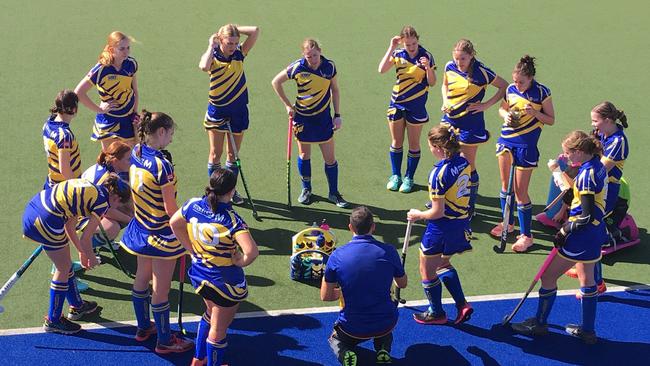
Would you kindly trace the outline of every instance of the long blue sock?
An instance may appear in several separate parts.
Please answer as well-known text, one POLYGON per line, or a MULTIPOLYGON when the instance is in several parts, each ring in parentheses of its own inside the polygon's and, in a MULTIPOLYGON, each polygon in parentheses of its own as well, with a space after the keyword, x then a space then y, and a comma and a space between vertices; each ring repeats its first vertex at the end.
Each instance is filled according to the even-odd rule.
POLYGON ((142 291, 138 291, 132 288, 132 301, 136 317, 137 323, 138 328, 143 329, 149 329, 151 320, 150 319, 150 294, 149 289, 142 291))
POLYGON ((581 290, 582 298, 581 302, 582 308, 582 330, 589 332, 593 332, 595 329, 595 323, 597 303, 597 286, 593 286, 585 287, 581 287, 580 292, 581 290))
POLYGON ((540 288, 539 293, 538 305, 537 312, 536 316, 538 323, 543 325, 547 324, 547 320, 550 313, 555 300, 557 296, 557 288, 552 289, 548 289, 540 288))
MULTIPOLYGON (((500 200, 500 204, 502 212, 505 212, 506 201, 507 197, 507 192, 504 191, 500 191, 499 196, 500 200)), ((513 212, 514 208, 514 199, 511 200, 510 211, 509 223, 511 226, 514 222, 514 216, 513 212)))
POLYGON ((459 278, 457 272, 453 266, 452 266, 437 270, 437 275, 453 298, 456 305, 459 306, 465 305, 466 301, 459 278))
POLYGON ((69 305, 77 308, 83 305, 83 302, 80 296, 79 290, 78 290, 77 286, 75 273, 73 271, 73 267, 71 266, 68 276, 69 276, 68 281, 68 290, 66 294, 66 298, 69 305))
POLYGON ((522 234, 528 237, 532 237, 531 229, 532 221, 532 202, 521 204, 517 204, 518 217, 519 221, 520 230, 521 234, 522 234))
POLYGON ((311 180, 311 162, 309 158, 304 160, 299 157, 298 156, 297 161, 298 171, 301 177, 302 185, 303 188, 311 190, 312 189, 311 180))
POLYGON ((50 300, 48 312, 48 317, 50 321, 55 323, 59 322, 68 290, 68 282, 61 282, 52 280, 50 288, 50 300))
POLYGON ((401 169, 403 157, 403 149, 402 147, 396 148, 391 145, 390 148, 389 155, 391 164, 392 174, 392 175, 396 175, 401 177, 401 169))
POLYGON ((208 163, 207 166, 208 177, 210 177, 214 171, 215 171, 220 168, 221 168, 221 164, 219 163, 208 163))
POLYGON ((420 151, 413 151, 409 150, 408 152, 407 159, 407 166, 405 176, 411 179, 413 179, 416 170, 420 159, 420 151))
POLYGON ((429 301, 430 307, 430 312, 435 316, 440 316, 446 313, 443 311, 441 299, 442 297, 442 287, 440 279, 436 278, 435 280, 424 280, 421 282, 424 290, 425 295, 429 301))
POLYGON ((157 327, 157 334, 158 340, 156 341, 160 344, 169 344, 171 339, 170 320, 169 322, 170 314, 170 306, 168 301, 165 302, 151 305, 152 310, 154 319, 157 327))
POLYGON ((599 261, 595 263, 594 270, 594 277, 596 285, 598 285, 602 283, 603 282, 602 269, 602 265, 601 261, 599 261))
POLYGON ((239 172, 239 168, 236 164, 236 162, 233 162, 227 161, 225 165, 225 168, 233 172, 236 177, 238 176, 239 172))
POLYGON ((206 310, 203 315, 198 325, 197 333, 196 337, 195 346, 195 353, 194 358, 201 360, 206 357, 206 343, 208 336, 210 328, 210 316, 206 310))
POLYGON ((329 195, 338 193, 338 163, 336 160, 333 165, 329 165, 325 164, 324 166, 325 174, 327 179, 329 190, 329 195))
POLYGON ((471 171, 470 180, 470 190, 469 209, 472 215, 475 211, 475 205, 478 193, 479 185, 479 176, 476 170, 471 171))
POLYGON ((224 360, 225 352, 228 345, 225 338, 219 341, 215 341, 208 338, 206 343, 207 359, 207 366, 221 366, 224 360))

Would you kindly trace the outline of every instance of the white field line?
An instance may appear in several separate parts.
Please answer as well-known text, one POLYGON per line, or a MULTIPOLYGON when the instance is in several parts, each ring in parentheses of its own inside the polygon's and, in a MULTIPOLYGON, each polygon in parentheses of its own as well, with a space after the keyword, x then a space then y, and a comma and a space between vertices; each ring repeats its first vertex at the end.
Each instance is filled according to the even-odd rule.
MULTIPOLYGON (((331 306, 327 307, 319 307, 292 309, 263 311, 238 313, 234 318, 238 319, 253 318, 270 316, 299 315, 332 312, 336 312, 341 309, 337 306, 331 306)), ((509 294, 489 295, 471 296, 466 298, 468 302, 479 302, 505 300, 518 299, 523 297, 524 293, 513 293, 509 294)), ((81 325, 84 330, 89 330, 109 328, 115 328, 138 325, 135 320, 125 321, 101 323, 90 323, 81 325)), ((39 333, 44 333, 42 327, 36 327, 32 328, 21 328, 0 330, 0 336, 17 335, 39 333)), ((650 285, 635 285, 637 286, 625 287, 621 286, 615 287, 608 287, 607 293, 615 292, 630 291, 642 289, 650 289, 650 285)), ((404 306, 422 306, 428 304, 428 300, 418 300, 414 301, 408 301, 404 306)), ((200 322, 201 316, 193 316, 189 317, 183 317, 183 323, 200 322)), ((576 293, 576 289, 558 291, 558 296, 573 295, 576 293)), ((449 298, 444 298, 442 304, 448 304, 453 303, 453 299, 449 298)), ((535 291, 528 296, 534 298, 538 297, 538 293, 535 291)), ((177 324, 177 318, 173 318, 169 320, 177 324)), ((0 316, 6 316, 6 309, 4 314, 0 316)))

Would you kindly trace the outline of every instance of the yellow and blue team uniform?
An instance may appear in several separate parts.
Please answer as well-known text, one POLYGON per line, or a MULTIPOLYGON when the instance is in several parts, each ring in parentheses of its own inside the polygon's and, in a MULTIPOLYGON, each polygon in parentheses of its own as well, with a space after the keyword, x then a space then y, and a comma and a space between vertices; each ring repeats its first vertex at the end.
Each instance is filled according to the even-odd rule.
POLYGON ((392 59, 396 69, 396 81, 392 91, 391 99, 387 113, 387 117, 389 121, 395 121, 404 118, 407 123, 416 124, 426 123, 429 119, 426 109, 426 103, 428 96, 428 90, 429 86, 424 66, 419 63, 419 58, 424 57, 429 60, 429 67, 435 70, 435 62, 432 55, 425 49, 419 45, 416 56, 411 58, 405 49, 398 49, 393 52, 392 59))
MULTIPOLYGON (((30 200, 25 209, 23 216, 23 236, 38 243, 47 251, 58 250, 67 247, 69 239, 65 232, 65 224, 67 220, 82 217, 86 218, 94 216, 99 220, 109 208, 109 193, 104 187, 95 185, 85 179, 70 179, 57 184, 50 188, 46 188, 30 200)), ((76 277, 72 265, 68 273, 68 280, 64 282, 52 280, 50 288, 50 301, 48 313, 48 320, 53 323, 58 323, 62 313, 64 302, 67 298, 69 305, 79 309, 83 304, 76 282, 76 277)))
POLYGON ((459 131, 459 140, 462 144, 473 145, 484 143, 489 140, 489 133, 485 128, 484 112, 471 113, 467 109, 469 104, 482 101, 488 86, 496 79, 497 75, 480 61, 474 59, 467 72, 462 72, 452 60, 446 64, 443 77, 444 77, 447 85, 447 100, 449 112, 444 114, 441 122, 449 124, 459 131))
MULTIPOLYGON (((331 91, 331 80, 338 74, 334 62, 322 56, 319 67, 315 70, 309 67, 306 59, 302 58, 291 63, 286 70, 288 78, 294 80, 297 85, 297 97, 294 105, 293 132, 296 139, 302 143, 319 144, 329 142, 333 137, 334 129, 330 108, 332 98, 331 91)), ((311 164, 310 159, 304 160, 299 157, 297 159, 298 170, 301 177, 303 189, 311 190, 311 164)), ((331 165, 325 164, 325 172, 328 182, 330 195, 338 194, 338 162, 331 165)))
POLYGON ((628 140, 620 126, 615 133, 607 137, 602 134, 599 134, 600 141, 603 146, 603 159, 610 161, 615 163, 608 173, 607 186, 607 193, 605 211, 606 216, 610 214, 616 205, 620 189, 620 181, 623 175, 622 171, 629 152, 628 140))
POLYGON ((68 238, 64 230, 65 223, 68 219, 94 216, 99 220, 109 208, 108 192, 104 187, 96 185, 84 179, 70 179, 57 184, 50 188, 45 189, 31 199, 26 207, 23 217, 23 232, 24 236, 42 245, 45 250, 56 250, 68 245, 68 238))
POLYGON ((206 130, 229 131, 225 123, 229 122, 233 133, 239 134, 248 129, 249 124, 248 97, 248 91, 244 69, 244 60, 246 56, 239 45, 230 57, 223 55, 218 46, 214 49, 212 62, 209 72, 210 78, 209 101, 203 125, 206 130))
POLYGON ((73 178, 79 178, 81 174, 81 159, 77 140, 70 128, 69 123, 60 121, 55 121, 55 115, 51 115, 45 123, 43 127, 43 139, 48 165, 48 174, 44 185, 44 189, 51 188, 56 184, 65 180, 60 170, 59 157, 59 151, 70 151, 70 166, 73 174, 73 178))
MULTIPOLYGON (((192 264, 189 270, 188 274, 197 294, 221 306, 231 307, 245 300, 248 295, 247 283, 242 268, 234 265, 232 261, 232 256, 237 250, 237 236, 248 232, 248 227, 242 219, 232 208, 231 203, 218 203, 217 210, 213 212, 207 197, 189 199, 181 209, 181 214, 187 222, 187 229, 193 249, 192 264)), ((208 334, 210 327, 210 313, 206 310, 199 325, 196 340, 196 351, 195 358, 200 359, 205 358, 206 348, 214 352, 207 352, 209 362, 216 353, 216 358, 222 360, 227 344, 225 338, 215 344, 207 341, 208 334)))
MULTIPOLYGON (((429 60, 429 67, 435 70, 435 62, 433 56, 423 47, 419 46, 416 56, 411 58, 405 49, 398 49, 393 52, 392 58, 396 71, 396 81, 392 91, 391 99, 387 113, 388 121, 395 121, 403 119, 410 124, 422 124, 428 122, 429 118, 426 108, 429 86, 424 66, 419 64, 419 58, 424 57, 429 60)), ((391 162, 392 174, 401 177, 401 167, 403 156, 403 148, 390 146, 389 155, 391 162)), ((420 151, 408 151, 406 177, 413 179, 420 157, 420 151)))
MULTIPOLYGON (((405 273, 398 254, 394 247, 376 240, 372 235, 355 235, 349 243, 335 250, 329 259, 324 274, 324 280, 329 283, 338 283, 341 290, 340 311, 334 326, 335 333, 332 337, 350 347, 371 338, 382 338, 390 335, 397 322, 398 314, 396 304, 391 300, 390 289, 394 278, 404 277, 405 273)), ((393 341, 391 336, 388 341, 393 341)))
MULTIPOLYGON (((544 124, 532 115, 522 114, 517 125, 513 127, 503 124, 501 130, 501 134, 496 145, 496 156, 509 153, 514 161, 516 169, 529 170, 538 167, 539 151, 537 146, 544 124)), ((520 92, 513 83, 508 86, 504 100, 508 105, 510 111, 524 111, 529 104, 534 110, 541 111, 543 103, 551 98, 551 93, 549 88, 533 79, 529 88, 525 92, 520 92)), ((532 237, 531 227, 532 223, 532 202, 517 203, 517 210, 521 233, 528 237, 532 237)), ((502 211, 504 211, 508 192, 500 191, 500 202, 502 211)), ((514 200, 511 202, 509 223, 514 224, 514 200)))
MULTIPOLYGON (((607 195, 607 173, 605 167, 600 161, 600 157, 596 155, 588 161, 582 164, 574 181, 573 192, 574 196, 572 201, 567 225, 571 228, 568 232, 564 245, 558 249, 558 255, 565 259, 575 262, 590 263, 598 262, 601 257, 601 245, 605 242, 607 237, 605 226, 603 221, 605 205, 605 199, 607 195), (576 225, 581 219, 582 214, 581 199, 582 195, 594 195, 594 207, 590 209, 589 221, 576 225)), ((581 287, 582 329, 587 332, 594 332, 598 291, 597 285, 581 287)), ((547 289, 542 287, 539 291, 539 299, 536 320, 538 324, 545 325, 557 295, 557 288, 547 289)))
POLYGON ((138 65, 135 59, 131 57, 127 57, 123 62, 121 67, 118 71, 113 65, 104 65, 100 63, 96 64, 89 72, 86 77, 97 89, 102 102, 116 102, 117 106, 112 110, 106 113, 98 113, 96 117, 91 140, 96 141, 108 138, 113 138, 130 139, 135 137, 135 133, 132 122, 135 114, 135 101, 136 97, 133 88, 133 79, 138 69, 138 65))
MULTIPOLYGON (((537 146, 544 124, 532 115, 522 114, 517 127, 511 127, 504 123, 501 129, 501 134, 497 143, 497 156, 506 152, 510 152, 515 162, 517 169, 532 169, 538 166, 539 152, 537 146)), ((543 103, 551 98, 551 93, 549 88, 533 79, 529 88, 525 92, 520 92, 514 84, 510 84, 507 89, 504 99, 508 105, 510 111, 524 111, 529 104, 535 111, 541 111, 543 103)))
MULTIPOLYGON (((434 220, 429 220, 421 243, 420 250, 421 256, 441 255, 443 257, 450 257, 456 254, 460 254, 473 250, 470 241, 471 235, 469 211, 470 191, 470 178, 471 168, 468 161, 458 153, 451 157, 438 161, 434 166, 429 176, 429 199, 444 199, 444 211, 442 217, 434 220)), ((434 317, 442 317, 445 313, 442 307, 442 283, 447 288, 459 308, 467 303, 456 269, 451 265, 447 267, 438 269, 436 278, 422 280, 422 286, 429 303, 428 313, 432 313, 434 317)))
POLYGON ((337 72, 334 62, 321 56, 321 62, 317 70, 311 69, 304 58, 295 61, 287 67, 287 75, 289 79, 295 80, 297 87, 297 97, 294 106, 295 111, 293 123, 294 134, 301 143, 314 143, 319 144, 329 141, 333 135, 333 124, 330 110, 331 98, 331 79, 335 77, 337 72))
POLYGON ((441 254, 446 257, 465 252, 472 249, 468 239, 471 234, 469 226, 469 194, 470 166, 467 160, 458 153, 449 158, 438 161, 434 166, 429 176, 429 200, 444 198, 444 212, 443 217, 433 220, 429 220, 422 241, 420 249, 423 255, 436 255, 441 254))
POLYGON ((169 217, 165 211, 162 188, 171 184, 176 190, 176 177, 171 163, 165 158, 161 152, 142 143, 134 148, 131 156, 130 181, 135 216, 129 223, 123 235, 121 244, 129 252, 135 255, 152 258, 173 259, 180 257, 186 252, 178 240, 174 235, 169 225, 169 217), (136 155, 141 146, 141 156, 136 155))

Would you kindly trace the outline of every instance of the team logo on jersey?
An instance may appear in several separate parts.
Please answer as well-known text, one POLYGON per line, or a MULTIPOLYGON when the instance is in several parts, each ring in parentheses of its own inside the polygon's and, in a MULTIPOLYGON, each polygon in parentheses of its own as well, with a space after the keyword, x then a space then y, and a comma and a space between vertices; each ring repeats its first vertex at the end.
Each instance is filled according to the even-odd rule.
POLYGON ((310 73, 306 72, 302 72, 301 74, 300 72, 300 77, 304 78, 308 78, 310 75, 310 73))
POLYGON ((117 79, 117 75, 108 75, 107 78, 109 80, 115 80, 117 79))

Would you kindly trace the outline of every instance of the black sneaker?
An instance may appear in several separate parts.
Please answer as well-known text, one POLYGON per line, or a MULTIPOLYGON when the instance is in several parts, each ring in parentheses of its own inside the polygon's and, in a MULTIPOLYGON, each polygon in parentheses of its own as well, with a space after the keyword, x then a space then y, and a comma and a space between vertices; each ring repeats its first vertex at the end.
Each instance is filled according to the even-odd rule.
POLYGON ((448 320, 445 312, 440 315, 436 315, 428 311, 420 313, 413 313, 413 317, 416 322, 420 324, 431 325, 443 325, 447 324, 448 320))
POLYGON ((544 324, 545 325, 539 324, 536 318, 530 318, 520 323, 512 323, 511 326, 513 330, 517 333, 528 336, 542 336, 548 334, 548 325, 544 324))
POLYGON ((78 324, 70 321, 66 318, 62 316, 58 322, 54 322, 50 321, 46 316, 45 321, 43 325, 43 330, 46 332, 64 334, 73 334, 78 332, 81 330, 81 326, 78 324))
POLYGON ((231 200, 232 204, 239 205, 240 205, 244 203, 244 199, 241 196, 236 190, 231 200))
POLYGON ((96 312, 98 308, 97 302, 91 301, 87 301, 83 300, 82 305, 77 308, 70 306, 69 308, 69 312, 67 316, 68 320, 77 320, 81 319, 84 315, 92 314, 96 312))
POLYGON ((351 351, 347 351, 344 353, 343 360, 343 366, 356 366, 357 364, 357 356, 355 352, 351 351))
POLYGON ((312 194, 311 190, 307 188, 303 188, 298 198, 298 202, 304 205, 308 205, 311 204, 311 198, 312 194))
POLYGON ((597 337, 594 331, 590 332, 584 331, 580 325, 572 324, 567 324, 565 328, 566 333, 567 333, 574 337, 581 339, 585 344, 591 345, 597 343, 597 337))
POLYGON ((328 195, 328 199, 338 207, 343 208, 348 208, 350 205, 342 196, 339 192, 332 194, 328 195))
POLYGON ((376 352, 376 364, 392 364, 392 359, 388 351, 382 349, 376 352))

